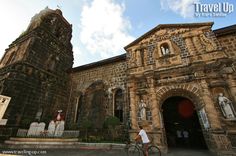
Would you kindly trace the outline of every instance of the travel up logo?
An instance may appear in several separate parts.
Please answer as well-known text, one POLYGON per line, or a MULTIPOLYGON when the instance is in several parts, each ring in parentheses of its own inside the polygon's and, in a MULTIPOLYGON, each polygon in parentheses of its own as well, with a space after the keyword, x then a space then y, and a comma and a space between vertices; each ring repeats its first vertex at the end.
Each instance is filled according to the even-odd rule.
POLYGON ((195 11, 194 13, 195 17, 224 17, 228 15, 234 11, 234 5, 228 2, 211 3, 204 3, 198 2, 194 2, 194 7, 195 11))

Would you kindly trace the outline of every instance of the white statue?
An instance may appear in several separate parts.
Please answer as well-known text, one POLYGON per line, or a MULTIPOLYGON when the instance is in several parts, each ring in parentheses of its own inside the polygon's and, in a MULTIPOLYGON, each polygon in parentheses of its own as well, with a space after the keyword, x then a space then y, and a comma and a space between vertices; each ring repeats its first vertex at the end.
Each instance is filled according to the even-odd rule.
POLYGON ((62 113, 63 111, 62 110, 58 110, 58 113, 56 117, 55 126, 54 136, 57 137, 61 137, 64 131, 64 124, 65 126, 64 115, 62 113))
POLYGON ((232 105, 232 103, 227 97, 223 96, 223 93, 220 93, 218 97, 218 101, 221 108, 224 116, 228 119, 236 118, 235 117, 235 113, 234 109, 232 105))
POLYGON ((64 126, 65 122, 63 121, 58 121, 60 122, 56 121, 56 126, 54 136, 57 137, 61 137, 63 134, 64 130, 64 126))
POLYGON ((161 51, 163 55, 166 55, 170 53, 169 48, 167 47, 161 46, 161 51))
POLYGON ((161 48, 161 50, 163 55, 167 54, 166 53, 165 49, 162 45, 161 48))
POLYGON ((141 120, 146 120, 146 108, 147 106, 143 100, 141 100, 139 105, 140 111, 141 120))
POLYGON ((50 124, 49 122, 48 131, 48 135, 50 136, 54 136, 55 130, 55 125, 56 127, 54 120, 51 120, 50 124))

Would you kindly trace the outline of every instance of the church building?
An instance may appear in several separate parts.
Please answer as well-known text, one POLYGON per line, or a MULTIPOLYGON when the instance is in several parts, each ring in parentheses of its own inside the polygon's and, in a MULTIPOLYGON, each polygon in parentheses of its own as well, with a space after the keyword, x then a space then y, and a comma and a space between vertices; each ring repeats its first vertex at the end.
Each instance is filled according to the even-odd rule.
POLYGON ((48 124, 58 110, 62 110, 67 128, 71 125, 78 124, 85 120, 90 120, 96 128, 101 128, 106 118, 110 116, 116 116, 123 125, 129 125, 129 137, 133 139, 139 130, 139 125, 143 126, 152 140, 164 151, 174 147, 186 147, 186 142, 181 141, 180 138, 187 138, 187 145, 199 149, 208 149, 213 152, 226 153, 236 149, 236 25, 218 29, 212 31, 213 22, 198 23, 162 24, 157 26, 124 47, 126 53, 121 55, 96 62, 72 68, 73 62, 73 54, 71 41, 72 33, 72 27, 63 16, 60 10, 53 10, 46 8, 32 18, 27 30, 23 33, 9 46, 0 62, 0 94, 12 98, 2 118, 7 120, 7 124, 0 129, 11 129, 13 136, 20 127, 26 126, 40 115, 40 120, 48 124))

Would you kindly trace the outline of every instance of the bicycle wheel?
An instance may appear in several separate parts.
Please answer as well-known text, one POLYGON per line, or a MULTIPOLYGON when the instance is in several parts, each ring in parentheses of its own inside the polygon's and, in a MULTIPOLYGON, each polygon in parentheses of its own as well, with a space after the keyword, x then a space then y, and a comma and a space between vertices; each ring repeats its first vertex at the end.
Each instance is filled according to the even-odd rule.
POLYGON ((130 156, 140 156, 140 150, 134 145, 132 145, 128 147, 127 151, 127 155, 130 156))
POLYGON ((149 156, 161 156, 161 152, 159 148, 156 146, 152 145, 148 147, 148 152, 149 156))

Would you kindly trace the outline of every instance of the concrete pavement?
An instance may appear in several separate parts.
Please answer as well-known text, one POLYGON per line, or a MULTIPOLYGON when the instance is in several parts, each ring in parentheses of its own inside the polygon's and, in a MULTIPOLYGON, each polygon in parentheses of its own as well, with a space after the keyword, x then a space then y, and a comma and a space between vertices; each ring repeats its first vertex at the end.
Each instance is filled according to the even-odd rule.
MULTIPOLYGON (((25 156, 29 155, 34 156, 32 155, 43 156, 126 156, 126 154, 125 150, 121 149, 91 149, 81 148, 79 149, 1 149, 1 153, 6 155, 7 154, 23 155, 25 156)), ((179 149, 175 149, 169 152, 170 153, 164 154, 162 152, 162 156, 213 156, 208 151, 204 150, 187 150, 179 149)))

